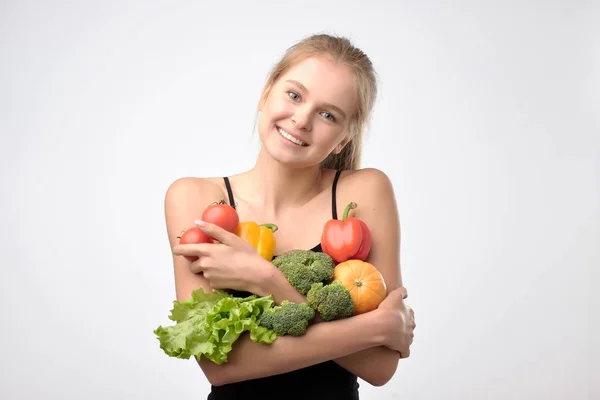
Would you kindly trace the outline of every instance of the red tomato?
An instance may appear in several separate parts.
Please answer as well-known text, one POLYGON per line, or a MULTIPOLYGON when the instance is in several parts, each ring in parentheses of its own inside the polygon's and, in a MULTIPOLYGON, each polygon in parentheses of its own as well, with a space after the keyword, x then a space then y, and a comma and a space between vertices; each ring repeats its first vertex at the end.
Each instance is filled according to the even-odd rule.
POLYGON ((225 230, 235 234, 239 224, 239 216, 237 212, 233 207, 222 202, 209 205, 204 211, 201 218, 203 221, 214 224, 225 230))
MULTIPOLYGON (((209 243, 213 243, 213 239, 200 230, 198 227, 191 227, 184 232, 180 237, 180 244, 188 244, 209 243)), ((196 256, 184 256, 188 261, 192 262, 197 260, 199 258, 196 256)))

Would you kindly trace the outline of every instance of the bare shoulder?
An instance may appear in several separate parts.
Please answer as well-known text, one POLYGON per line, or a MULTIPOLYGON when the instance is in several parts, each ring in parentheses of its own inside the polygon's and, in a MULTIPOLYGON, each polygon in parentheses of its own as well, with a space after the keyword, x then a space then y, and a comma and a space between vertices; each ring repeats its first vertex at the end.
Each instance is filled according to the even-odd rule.
POLYGON ((178 199, 189 196, 199 196, 203 197, 208 196, 223 196, 223 190, 217 178, 209 177, 181 177, 172 182, 167 189, 166 196, 166 200, 178 199))
POLYGON ((349 182, 360 182, 369 184, 384 185, 388 185, 392 183, 388 175, 383 171, 379 169, 375 168, 364 168, 356 170, 348 171, 344 171, 347 176, 349 182))
POLYGON ((192 224, 194 219, 199 217, 204 209, 210 204, 224 199, 224 187, 217 178, 183 177, 177 179, 170 184, 166 191, 164 202, 165 214, 169 236, 169 240, 173 241, 182 229, 186 229, 192 224))
POLYGON ((344 196, 345 197, 353 198, 355 202, 359 203, 358 213, 361 208, 365 211, 366 208, 374 209, 379 205, 385 205, 387 202, 387 207, 396 208, 396 199, 392 182, 388 175, 380 169, 372 168, 365 168, 363 169, 348 171, 344 171, 340 177, 340 186, 344 196))

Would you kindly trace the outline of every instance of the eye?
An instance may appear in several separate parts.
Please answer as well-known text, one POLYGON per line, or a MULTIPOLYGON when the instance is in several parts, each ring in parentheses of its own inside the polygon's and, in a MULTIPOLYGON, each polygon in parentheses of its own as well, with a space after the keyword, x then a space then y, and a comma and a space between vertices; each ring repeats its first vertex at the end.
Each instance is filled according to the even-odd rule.
POLYGON ((287 92, 289 97, 294 101, 298 101, 300 99, 300 95, 294 92, 290 91, 288 92, 287 92))
POLYGON ((322 112, 321 115, 322 115, 327 119, 333 122, 335 122, 336 119, 335 118, 333 115, 327 112, 322 112))

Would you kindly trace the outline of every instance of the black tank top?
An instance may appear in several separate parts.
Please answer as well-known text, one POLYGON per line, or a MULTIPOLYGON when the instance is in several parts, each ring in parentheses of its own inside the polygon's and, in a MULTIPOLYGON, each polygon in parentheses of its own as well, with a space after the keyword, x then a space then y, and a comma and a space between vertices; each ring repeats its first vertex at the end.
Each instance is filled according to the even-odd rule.
MULTIPOLYGON (((357 376, 343 368, 333 361, 328 361, 305 368, 277 375, 218 386, 211 386, 211 392, 206 400, 246 400, 250 399, 271 400, 359 400, 357 376)), ((341 171, 337 171, 332 186, 332 218, 337 220, 336 187, 341 171)), ((235 208, 235 203, 229 179, 224 177, 230 204, 235 208)), ((310 250, 316 251, 322 251, 320 242, 310 250)), ((233 292, 238 296, 246 296, 250 294, 245 292, 233 292)))

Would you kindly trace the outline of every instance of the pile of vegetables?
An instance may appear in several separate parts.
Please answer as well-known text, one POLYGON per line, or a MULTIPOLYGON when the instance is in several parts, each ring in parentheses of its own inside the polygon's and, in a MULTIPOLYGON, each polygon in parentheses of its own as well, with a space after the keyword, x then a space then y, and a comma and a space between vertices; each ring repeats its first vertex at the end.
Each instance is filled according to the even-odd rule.
MULTIPOLYGON (((159 341, 161 349, 169 356, 184 359, 203 356, 217 364, 226 363, 228 354, 239 337, 247 331, 254 342, 270 345, 281 335, 301 336, 305 334, 310 324, 318 315, 324 322, 340 319, 374 310, 386 296, 387 289, 384 279, 375 266, 367 262, 371 241, 369 229, 363 221, 349 216, 349 212, 358 206, 353 202, 347 205, 341 220, 328 220, 324 226, 322 237, 322 252, 295 249, 274 257, 276 225, 270 224, 260 225, 252 221, 241 222, 235 209, 222 201, 208 206, 201 218, 239 236, 256 248, 260 255, 278 268, 294 288, 306 297, 306 302, 296 303, 286 300, 277 305, 271 295, 260 297, 253 295, 239 298, 224 290, 216 290, 212 293, 207 293, 201 288, 193 291, 191 299, 184 301, 174 301, 169 318, 176 324, 168 327, 160 326, 153 331, 159 341)), ((194 226, 181 234, 179 243, 212 243, 213 239, 194 226)), ((195 257, 185 257, 190 261, 195 261, 195 257)))
POLYGON ((192 297, 185 301, 175 301, 169 319, 175 322, 175 325, 166 327, 159 326, 154 332, 160 342, 160 347, 168 356, 184 359, 188 359, 192 356, 198 357, 203 356, 218 364, 227 363, 227 355, 232 349, 234 342, 245 332, 249 332, 251 339, 259 343, 270 344, 276 340, 277 336, 275 331, 259 325, 263 313, 274 305, 272 298, 251 296, 246 298, 233 297, 225 291, 217 290, 212 293, 205 293, 203 289, 199 288, 192 293, 192 297))

